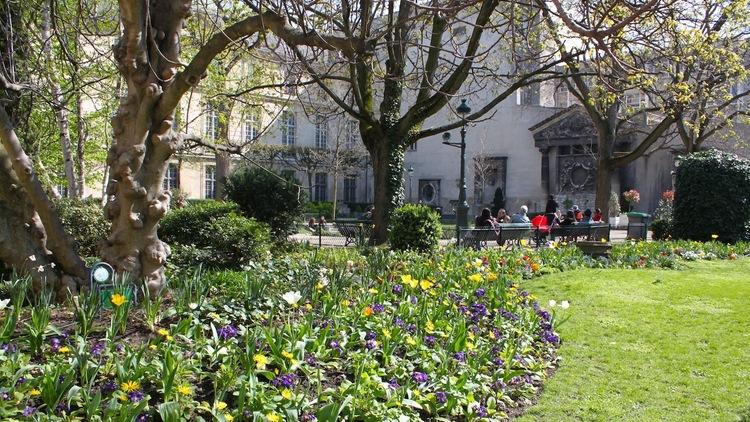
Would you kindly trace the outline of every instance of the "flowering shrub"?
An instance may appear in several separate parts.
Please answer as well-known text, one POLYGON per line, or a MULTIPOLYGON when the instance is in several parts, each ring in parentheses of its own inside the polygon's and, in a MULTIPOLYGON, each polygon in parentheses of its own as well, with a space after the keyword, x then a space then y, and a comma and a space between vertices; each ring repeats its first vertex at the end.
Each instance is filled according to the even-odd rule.
POLYGON ((113 310, 100 312, 94 324, 84 323, 100 303, 94 295, 73 300, 74 324, 66 306, 50 307, 48 299, 38 300, 22 324, 19 317, 26 290, 22 281, 11 285, 11 299, 0 302, 5 322, 0 337, 0 415, 3 420, 30 418, 45 420, 186 420, 331 421, 343 419, 368 420, 502 420, 530 402, 556 362, 556 350, 561 341, 556 329, 576 307, 561 298, 542 309, 533 296, 521 289, 522 279, 582 267, 675 267, 687 259, 730 258, 750 254, 749 244, 726 245, 718 242, 643 242, 613 246, 611 259, 591 259, 575 247, 559 243, 539 251, 473 251, 449 249, 431 256, 375 250, 365 257, 352 250, 302 252, 250 264, 246 270, 201 274, 172 280, 168 308, 137 307, 122 285, 105 298, 113 310))
POLYGON ((623 198, 624 196, 625 201, 632 205, 632 204, 636 204, 640 202, 640 195, 638 191, 634 189, 632 189, 623 193, 623 198))

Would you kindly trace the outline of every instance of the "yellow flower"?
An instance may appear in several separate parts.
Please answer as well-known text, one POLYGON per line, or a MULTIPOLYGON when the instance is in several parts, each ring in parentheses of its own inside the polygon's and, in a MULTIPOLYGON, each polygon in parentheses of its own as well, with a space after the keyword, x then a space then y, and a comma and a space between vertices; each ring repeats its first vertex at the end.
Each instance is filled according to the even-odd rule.
POLYGON ((293 354, 287 351, 282 351, 281 355, 290 360, 293 360, 293 354))
POLYGON ((378 290, 374 288, 371 288, 367 291, 371 294, 377 294, 378 292, 378 290))
POLYGON ((425 330, 429 333, 431 333, 433 332, 435 327, 434 326, 433 322, 430 320, 429 319, 425 326, 425 330))
POLYGON ((192 390, 188 385, 184 384, 182 385, 180 385, 177 389, 178 394, 184 395, 187 396, 192 394, 192 390))
POLYGON ((35 397, 41 395, 41 391, 37 389, 32 389, 30 392, 30 396, 35 397))
POLYGON ((228 422, 232 422, 234 419, 232 415, 228 413, 224 413, 223 415, 225 420, 228 422))
POLYGON ((712 233, 711 238, 714 240, 718 239, 719 235, 718 237, 718 234, 713 234, 712 233))
POLYGON ((312 310, 313 308, 313 306, 309 303, 308 302, 305 306, 306 309, 308 310, 312 310))
POLYGON ((364 308, 362 313, 363 313, 364 316, 367 317, 371 316, 374 312, 372 308, 373 307, 368 306, 364 308))
POLYGON ((280 422, 280 420, 281 420, 279 415, 273 412, 266 414, 267 421, 270 422, 280 422))
POLYGON ((476 273, 469 276, 468 277, 469 280, 475 282, 480 282, 482 278, 481 275, 482 274, 476 273))
POLYGON ((169 331, 163 328, 162 328, 158 330, 158 334, 165 337, 169 335, 169 331))
POLYGON ((540 266, 538 263, 534 263, 530 265, 533 272, 537 272, 540 268, 540 266))
POLYGON ((127 300, 125 296, 121 294, 117 293, 111 296, 110 300, 113 305, 117 307, 118 307, 124 304, 127 300))
POLYGON ((149 344, 149 349, 153 351, 153 350, 157 350, 157 346, 153 344, 151 344, 150 346, 149 344))
POLYGON ((254 361, 256 365, 256 368, 260 370, 264 370, 269 361, 267 357, 261 354, 255 354, 253 358, 254 361))
POLYGON ((174 338, 170 335, 167 335, 165 338, 166 341, 172 341, 173 339, 174 338))
POLYGON ((602 238, 600 239, 601 243, 607 243, 607 242, 606 238, 602 238))
POLYGON ((407 336, 406 338, 406 342, 407 344, 412 346, 416 345, 416 341, 411 336, 407 336))
POLYGON ((427 290, 434 285, 434 283, 426 279, 424 279, 420 281, 420 286, 422 289, 423 290, 427 290))
POLYGON ((219 410, 223 410, 227 408, 227 403, 221 401, 216 404, 216 408, 219 410))
POLYGON ((384 338, 389 339, 391 338, 391 331, 387 329, 384 328, 382 331, 384 338))
POLYGON ((137 390, 140 389, 140 384, 139 382, 130 380, 130 381, 123 382, 121 385, 121 390, 125 392, 125 393, 129 393, 137 390))
POLYGON ((497 274, 493 272, 489 272, 487 275, 487 280, 492 282, 497 280, 497 274))
POLYGON ((475 345, 473 343, 469 342, 467 342, 466 345, 467 350, 471 351, 475 349, 475 345))
POLYGON ((282 389, 281 395, 284 399, 289 400, 292 398, 292 392, 288 389, 284 389, 283 391, 282 389))
POLYGON ((401 281, 405 284, 409 285, 412 288, 416 288, 418 284, 418 280, 414 279, 411 275, 402 275, 401 277, 401 281))
POLYGON ((341 306, 345 307, 349 307, 350 305, 350 301, 345 299, 341 301, 341 306))
POLYGON ((59 348, 58 352, 63 354, 66 353, 70 352, 70 350, 68 346, 63 346, 59 348))

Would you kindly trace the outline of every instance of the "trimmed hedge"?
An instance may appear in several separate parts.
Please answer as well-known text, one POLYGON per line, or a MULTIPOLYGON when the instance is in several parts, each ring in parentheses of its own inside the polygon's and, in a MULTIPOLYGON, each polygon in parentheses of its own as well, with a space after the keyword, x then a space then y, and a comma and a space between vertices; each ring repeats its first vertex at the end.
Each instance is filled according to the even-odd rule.
POLYGON ((238 205, 234 203, 205 200, 180 209, 170 211, 160 223, 159 234, 162 240, 169 244, 172 250, 170 262, 180 267, 193 267, 200 264, 207 268, 228 269, 240 269, 251 261, 256 260, 267 254, 270 248, 270 230, 266 225, 240 215, 238 205))
POLYGON ((389 237, 391 247, 395 250, 413 250, 423 252, 431 251, 437 248, 440 239, 442 235, 442 226, 439 214, 434 210, 428 206, 413 204, 407 204, 395 210, 391 218, 391 223, 389 237))
POLYGON ((750 161, 741 158, 737 155, 716 150, 709 150, 689 155, 680 160, 676 175, 676 184, 674 204, 673 233, 674 238, 709 241, 716 235, 719 241, 732 243, 743 240, 750 240, 750 161))
POLYGON ((103 210, 98 200, 82 200, 70 198, 63 198, 54 201, 54 208, 61 222, 67 233, 71 235, 75 241, 78 254, 84 257, 95 257, 99 255, 98 246, 99 242, 107 238, 111 224, 104 216, 103 210))

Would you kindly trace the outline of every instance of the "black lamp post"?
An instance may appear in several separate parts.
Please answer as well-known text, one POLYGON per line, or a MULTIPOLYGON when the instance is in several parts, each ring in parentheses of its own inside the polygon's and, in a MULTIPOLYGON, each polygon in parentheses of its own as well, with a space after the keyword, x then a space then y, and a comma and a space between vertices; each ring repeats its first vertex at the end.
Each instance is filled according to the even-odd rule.
POLYGON ((413 166, 409 166, 409 169, 408 167, 407 171, 409 178, 409 202, 413 202, 412 191, 412 176, 414 172, 414 170, 413 166))
POLYGON ((462 99, 460 104, 455 111, 461 116, 462 122, 462 126, 460 132, 461 138, 461 142, 450 142, 450 133, 446 131, 443 135, 443 144, 460 148, 461 149, 460 164, 460 187, 457 207, 456 212, 456 230, 457 244, 460 244, 460 228, 468 228, 468 214, 469 206, 466 200, 466 188, 465 161, 466 139, 466 116, 471 112, 471 108, 466 104, 466 100, 462 99))

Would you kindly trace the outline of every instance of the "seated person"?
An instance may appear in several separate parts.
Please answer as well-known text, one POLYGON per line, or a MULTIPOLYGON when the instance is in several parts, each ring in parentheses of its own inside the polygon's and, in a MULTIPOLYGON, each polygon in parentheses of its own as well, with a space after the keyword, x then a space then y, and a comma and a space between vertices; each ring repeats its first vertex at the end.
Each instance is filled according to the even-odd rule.
POLYGON ((504 208, 500 208, 498 211, 496 221, 498 223, 510 223, 511 219, 504 208))
POLYGON ((527 215, 528 211, 528 207, 525 205, 521 206, 521 207, 519 212, 515 214, 511 217, 511 223, 520 224, 530 224, 530 221, 527 215))
POLYGON ((597 208, 596 208, 592 218, 593 223, 594 222, 602 222, 603 220, 603 216, 601 212, 601 209, 597 208))
POLYGON ((312 230, 316 230, 317 228, 317 223, 315 219, 316 218, 310 218, 309 222, 308 223, 308 228, 312 230))
POLYGON ((582 213, 577 205, 573 205, 572 208, 573 213, 574 211, 575 220, 579 222, 583 219, 583 215, 582 213))
POLYGON ((559 227, 563 219, 562 215, 560 210, 558 208, 553 215, 554 216, 551 224, 549 225, 552 227, 559 227))
POLYGON ((488 208, 484 208, 481 213, 481 215, 476 217, 475 222, 475 228, 495 228, 495 219, 491 216, 491 212, 488 208))
POLYGON ((592 212, 590 209, 586 209, 583 214, 583 219, 579 222, 582 224, 591 224, 592 222, 592 212))
POLYGON ((560 222, 560 226, 569 226, 577 224, 574 211, 571 208, 566 214, 565 218, 560 222))

